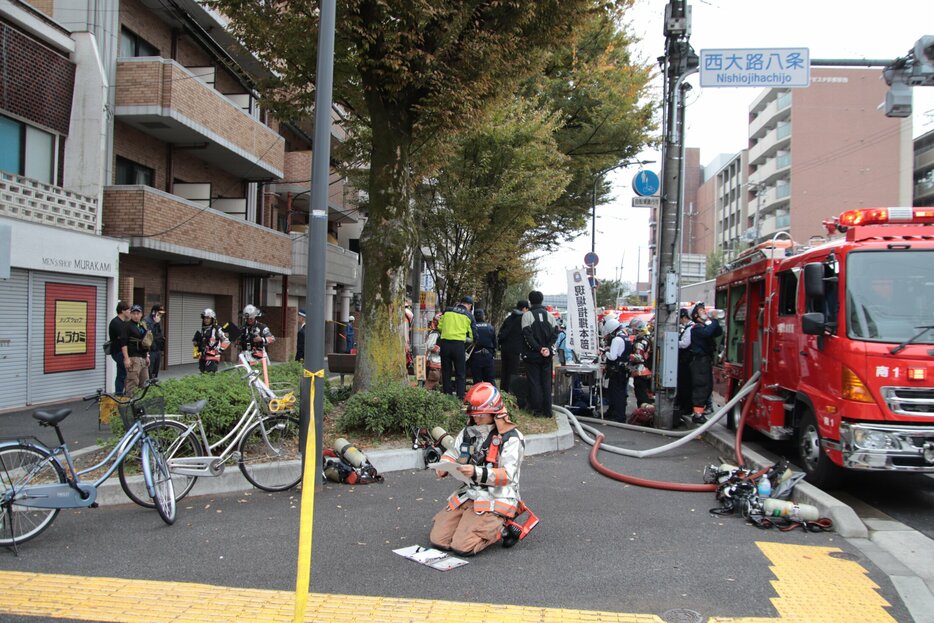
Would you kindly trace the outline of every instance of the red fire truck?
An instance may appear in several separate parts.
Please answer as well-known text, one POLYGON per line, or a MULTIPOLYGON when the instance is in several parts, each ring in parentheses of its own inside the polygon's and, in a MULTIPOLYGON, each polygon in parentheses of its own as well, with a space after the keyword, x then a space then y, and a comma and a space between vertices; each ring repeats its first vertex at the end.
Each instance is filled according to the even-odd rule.
POLYGON ((728 399, 758 370, 762 376, 746 424, 773 439, 794 439, 799 465, 815 485, 831 486, 849 469, 934 473, 934 208, 875 208, 846 211, 827 226, 829 231, 843 235, 813 248, 799 248, 789 239, 778 238, 748 250, 727 266, 716 280, 716 306, 725 312, 722 353, 714 371, 716 390, 728 399))

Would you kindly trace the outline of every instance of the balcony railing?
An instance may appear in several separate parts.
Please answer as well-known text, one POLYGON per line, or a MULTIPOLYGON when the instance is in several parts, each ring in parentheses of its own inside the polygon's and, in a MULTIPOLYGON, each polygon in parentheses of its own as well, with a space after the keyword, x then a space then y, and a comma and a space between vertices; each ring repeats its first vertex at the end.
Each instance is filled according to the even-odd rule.
MULTIPOLYGON (((334 283, 354 286, 359 285, 360 268, 358 254, 331 243, 327 243, 325 271, 326 281, 334 283)), ((305 233, 292 232, 292 276, 302 276, 307 275, 308 254, 308 239, 305 233)))
POLYGON ((287 235, 214 209, 197 204, 180 197, 147 186, 108 186, 104 192, 103 218, 105 235, 129 239, 131 248, 143 248, 152 254, 161 254, 170 259, 174 256, 236 266, 251 272, 290 274, 291 260, 287 235))
POLYGON ((5 171, 0 171, 0 215, 18 219, 86 233, 98 234, 98 200, 29 178, 5 171))
POLYGON ((239 105, 200 80, 191 72, 174 61, 160 58, 121 58, 117 64, 116 87, 116 117, 139 130, 169 144, 204 145, 196 152, 198 157, 242 179, 257 180, 282 177, 284 166, 284 138, 242 110, 239 105))

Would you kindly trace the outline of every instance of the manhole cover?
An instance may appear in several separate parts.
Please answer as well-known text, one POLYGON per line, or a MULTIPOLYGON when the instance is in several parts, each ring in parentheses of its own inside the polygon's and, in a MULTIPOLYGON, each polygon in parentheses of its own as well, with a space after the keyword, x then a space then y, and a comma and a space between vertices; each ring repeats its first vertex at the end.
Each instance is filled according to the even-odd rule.
POLYGON ((673 609, 662 613, 661 618, 667 623, 702 623, 703 618, 699 612, 687 609, 673 609))
POLYGON ((843 560, 852 561, 856 562, 861 560, 861 557, 855 554, 847 552, 831 552, 829 555, 834 558, 843 560))

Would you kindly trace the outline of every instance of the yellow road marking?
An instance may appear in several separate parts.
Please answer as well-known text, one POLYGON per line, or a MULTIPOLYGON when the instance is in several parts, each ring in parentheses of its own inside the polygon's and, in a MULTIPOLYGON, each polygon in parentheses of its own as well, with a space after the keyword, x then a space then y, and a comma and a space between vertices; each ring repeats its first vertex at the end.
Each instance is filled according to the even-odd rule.
MULTIPOLYGON (((85 619, 113 623, 214 623, 218 622, 289 623, 294 615, 294 592, 235 588, 199 584, 46 574, 0 571, 0 613, 55 618, 85 619)), ((840 549, 761 542, 756 545, 770 561, 776 579, 771 582, 777 596, 770 599, 779 617, 711 618, 708 623, 896 623, 883 607, 890 605, 877 593, 878 586, 868 578, 867 571, 857 563, 831 557, 840 549)), ((467 612, 472 623, 571 623, 584 620, 590 623, 664 623, 655 615, 509 605, 462 603, 446 601, 309 593, 305 622, 350 623, 357 621, 388 623, 463 623, 467 612)))

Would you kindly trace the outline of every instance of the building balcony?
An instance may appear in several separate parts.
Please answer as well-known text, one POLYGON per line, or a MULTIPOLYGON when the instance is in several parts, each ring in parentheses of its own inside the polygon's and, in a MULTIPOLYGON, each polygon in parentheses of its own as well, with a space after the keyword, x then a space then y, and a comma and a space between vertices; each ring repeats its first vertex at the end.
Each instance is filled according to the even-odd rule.
POLYGON ((791 154, 786 152, 769 159, 757 167, 755 171, 750 173, 749 178, 749 184, 754 185, 761 183, 766 184, 774 184, 776 180, 783 176, 787 177, 791 164, 791 154))
POLYGON ((26 177, 5 171, 0 171, 0 215, 22 220, 90 234, 99 234, 98 211, 98 199, 79 194, 26 177))
POLYGON ((764 163, 765 160, 771 157, 776 156, 779 151, 787 151, 790 149, 791 137, 791 123, 784 123, 766 133, 765 136, 758 140, 755 145, 751 146, 748 153, 748 161, 749 165, 756 165, 764 163))
POLYGON ((791 93, 785 93, 767 104, 763 110, 749 123, 749 137, 757 139, 761 138, 766 132, 767 127, 774 124, 779 121, 786 121, 790 119, 791 111, 791 93))
POLYGON ((922 151, 916 151, 914 157, 914 171, 922 171, 934 169, 934 145, 922 151))
POLYGON ((214 266, 247 274, 290 274, 292 265, 289 243, 289 236, 214 209, 147 186, 109 186, 104 189, 103 214, 103 234, 128 240, 131 253, 160 258, 173 262, 214 266))
POLYGON ((788 231, 790 224, 790 215, 787 213, 778 213, 761 218, 759 226, 759 236, 760 240, 764 238, 770 238, 776 233, 780 231, 788 231))
POLYGON ((934 180, 924 180, 914 185, 914 192, 913 205, 922 206, 934 205, 934 180))
POLYGON ((166 143, 194 148, 199 158, 242 179, 257 181, 283 177, 284 167, 284 139, 248 114, 237 104, 200 80, 190 71, 172 60, 152 57, 120 59, 117 64, 116 83, 116 118, 166 143))
MULTIPOLYGON (((358 254, 331 243, 327 243, 325 270, 326 281, 342 285, 353 286, 359 286, 360 267, 358 254)), ((298 277, 307 275, 308 255, 308 241, 307 234, 294 232, 291 234, 292 240, 291 254, 292 262, 292 275, 298 277)), ((300 287, 299 283, 294 285, 300 287)))

